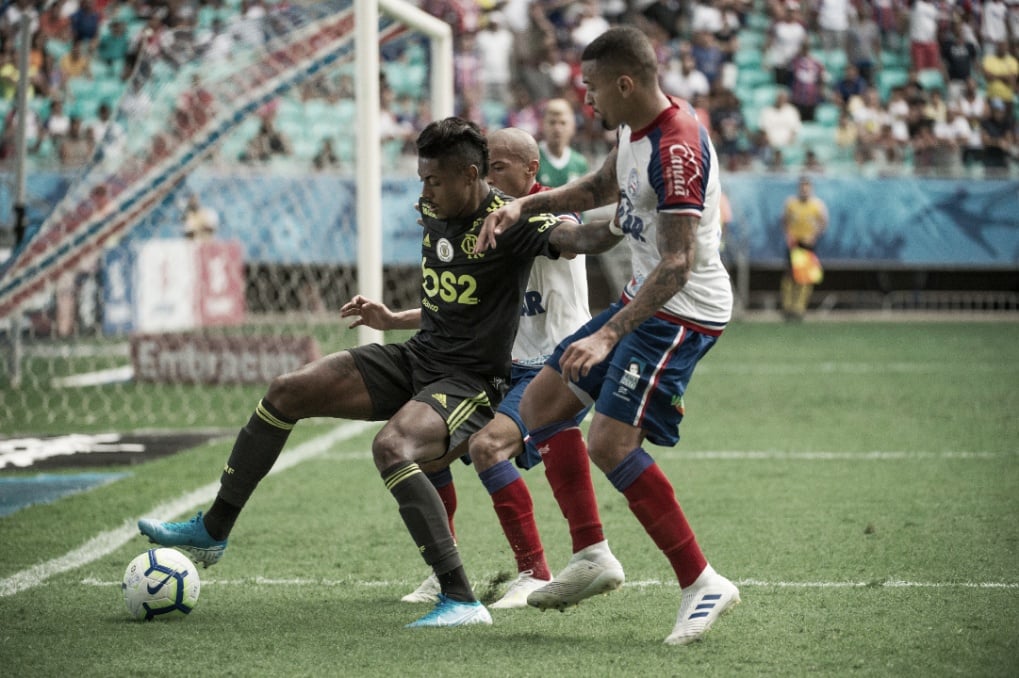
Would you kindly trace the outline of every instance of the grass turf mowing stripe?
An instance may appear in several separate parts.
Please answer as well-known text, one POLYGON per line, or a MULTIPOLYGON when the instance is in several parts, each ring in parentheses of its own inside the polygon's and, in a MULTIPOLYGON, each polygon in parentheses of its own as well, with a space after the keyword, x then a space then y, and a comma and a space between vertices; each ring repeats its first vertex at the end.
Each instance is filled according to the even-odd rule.
MULTIPOLYGON (((0 580, 0 597, 6 597, 42 584, 49 578, 92 562, 118 549, 138 534, 136 517, 118 528, 100 533, 79 547, 61 556, 39 564, 0 580)), ((324 454, 335 444, 349 439, 378 424, 374 422, 347 422, 323 435, 312 439, 296 447, 280 457, 269 474, 277 473, 324 454)), ((207 504, 215 498, 220 483, 216 481, 155 507, 145 515, 164 520, 171 519, 191 510, 195 506, 207 504)))

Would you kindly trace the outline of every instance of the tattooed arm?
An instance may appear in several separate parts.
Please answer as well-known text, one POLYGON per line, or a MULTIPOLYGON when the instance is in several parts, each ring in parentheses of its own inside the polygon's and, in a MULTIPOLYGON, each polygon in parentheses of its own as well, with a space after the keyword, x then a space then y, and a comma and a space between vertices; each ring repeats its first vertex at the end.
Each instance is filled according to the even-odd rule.
POLYGON ((661 258, 659 263, 647 276, 634 298, 619 311, 597 332, 569 346, 564 353, 560 362, 564 378, 575 380, 587 374, 593 366, 603 361, 619 340, 657 312, 686 284, 696 255, 695 238, 699 223, 699 217, 661 213, 659 217, 658 239, 657 243, 661 258))
POLYGON ((496 246, 496 237, 521 219, 524 214, 535 214, 543 212, 561 213, 567 211, 582 212, 611 203, 618 200, 619 192, 615 171, 617 151, 615 147, 608 155, 600 168, 559 188, 528 195, 512 201, 487 216, 479 232, 474 252, 479 253, 496 246))

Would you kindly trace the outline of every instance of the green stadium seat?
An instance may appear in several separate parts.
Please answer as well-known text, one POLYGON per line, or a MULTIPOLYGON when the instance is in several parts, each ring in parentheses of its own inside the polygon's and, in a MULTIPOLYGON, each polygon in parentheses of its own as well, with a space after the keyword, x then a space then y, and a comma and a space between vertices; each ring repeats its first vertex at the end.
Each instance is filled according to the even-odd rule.
POLYGON ((760 85, 772 84, 774 80, 773 74, 767 71, 756 68, 740 68, 737 77, 737 94, 739 95, 743 92, 751 90, 760 85))
POLYGON ((760 108, 774 104, 778 93, 782 89, 779 85, 771 84, 761 85, 754 88, 751 93, 750 101, 756 108, 760 108))
POLYGON ((944 79, 942 73, 935 69, 925 69, 918 72, 918 80, 925 90, 940 90, 943 94, 946 88, 944 79))
POLYGON ((886 101, 889 93, 893 88, 905 84, 908 80, 908 71, 904 69, 894 68, 885 68, 878 73, 877 80, 877 85, 882 101, 886 101))
POLYGON ((840 115, 840 110, 837 105, 829 103, 824 103, 817 106, 815 110, 815 122, 823 126, 831 128, 837 127, 840 115))
POLYGON ((762 58, 759 49, 752 49, 740 48, 734 56, 733 61, 740 70, 749 69, 762 69, 762 58))

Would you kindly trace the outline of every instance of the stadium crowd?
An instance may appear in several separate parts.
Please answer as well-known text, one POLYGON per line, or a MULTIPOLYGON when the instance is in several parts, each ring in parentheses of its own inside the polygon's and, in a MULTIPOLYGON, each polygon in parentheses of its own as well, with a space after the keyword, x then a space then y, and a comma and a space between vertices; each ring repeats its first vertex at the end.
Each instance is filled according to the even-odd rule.
MULTIPOLYGON (((539 137, 543 103, 557 97, 571 101, 578 121, 574 146, 594 163, 613 142, 584 105, 578 57, 582 47, 613 24, 637 24, 652 38, 660 58, 663 90, 693 102, 729 171, 841 171, 912 172, 917 174, 1008 173, 1019 166, 1016 101, 1019 60, 1019 0, 585 0, 579 3, 562 0, 419 0, 415 4, 454 27, 456 113, 491 129, 515 125, 539 137)), ((193 51, 229 56, 232 43, 259 18, 288 4, 281 0, 7 0, 0 11, 0 110, 3 115, 0 162, 11 163, 16 125, 17 31, 23 15, 30 20, 28 144, 32 165, 74 167, 86 161, 105 133, 140 55, 176 49, 183 34, 193 51)), ((354 147, 351 130, 289 123, 282 105, 264 107, 258 127, 220 150, 219 163, 258 166, 280 160, 303 169, 350 168, 354 147)), ((383 47, 381 119, 386 162, 392 167, 408 167, 415 134, 430 117, 427 96, 427 48, 418 38, 383 47)), ((353 70, 339 68, 305 83, 289 102, 310 111, 350 104, 354 89, 353 70)))

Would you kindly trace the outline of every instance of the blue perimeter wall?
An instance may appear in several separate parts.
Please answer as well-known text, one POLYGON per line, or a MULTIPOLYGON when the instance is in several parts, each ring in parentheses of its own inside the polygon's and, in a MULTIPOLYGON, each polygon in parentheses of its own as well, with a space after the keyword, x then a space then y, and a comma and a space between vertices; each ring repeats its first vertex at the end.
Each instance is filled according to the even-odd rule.
MULTIPOLYGON (((867 266, 997 269, 1019 269, 1019 182, 1012 180, 985 180, 893 178, 874 179, 815 176, 815 193, 828 204, 831 224, 817 251, 825 263, 867 266)), ((220 213, 220 238, 235 238, 244 243, 247 261, 286 264, 353 264, 356 259, 356 229, 355 178, 331 175, 219 174, 199 171, 187 179, 186 185, 142 222, 117 248, 126 248, 139 239, 181 237, 180 207, 183 193, 196 192, 203 203, 220 213), (293 215, 293 196, 300 196, 302 214, 293 215)), ((733 207, 732 247, 747 247, 752 265, 778 265, 785 256, 780 224, 784 200, 796 192, 797 176, 736 175, 725 175, 722 183, 733 207)), ((417 265, 420 254, 419 228, 415 208, 420 185, 415 177, 383 181, 383 253, 386 264, 417 265)), ((28 211, 29 223, 38 223, 44 216, 38 206, 54 205, 70 185, 68 176, 57 173, 40 173, 28 177, 28 193, 35 208, 28 211)), ((10 186, 0 187, 0 214, 12 214, 10 186)))

